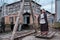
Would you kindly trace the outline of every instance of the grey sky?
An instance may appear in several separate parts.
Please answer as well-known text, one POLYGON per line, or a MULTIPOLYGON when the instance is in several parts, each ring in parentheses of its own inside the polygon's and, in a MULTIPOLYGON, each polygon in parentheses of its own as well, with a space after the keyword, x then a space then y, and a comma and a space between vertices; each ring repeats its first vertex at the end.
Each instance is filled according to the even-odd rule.
MULTIPOLYGON (((44 7, 44 9, 49 11, 53 13, 55 13, 55 0, 36 0, 37 4, 38 3, 42 5, 41 9, 43 9, 44 7)), ((35 1, 35 0, 34 0, 34 1, 35 1)))

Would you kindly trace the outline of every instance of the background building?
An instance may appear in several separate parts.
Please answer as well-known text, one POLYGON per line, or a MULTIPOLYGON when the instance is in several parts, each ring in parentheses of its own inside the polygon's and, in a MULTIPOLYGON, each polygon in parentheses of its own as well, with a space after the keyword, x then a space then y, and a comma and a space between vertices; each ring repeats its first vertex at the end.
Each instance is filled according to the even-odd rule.
MULTIPOLYGON (((16 19, 17 17, 20 12, 20 9, 22 8, 20 8, 22 0, 20 1, 9 4, 5 3, 4 4, 1 8, 0 6, 1 10, 1 18, 2 22, 4 22, 6 24, 11 24, 12 21, 15 25, 16 19)), ((24 8, 22 13, 20 14, 20 18, 19 23, 22 23, 24 25, 32 25, 33 24, 33 20, 32 15, 30 8, 29 0, 25 0, 24 8)), ((38 18, 40 14, 41 10, 40 12, 41 9, 39 8, 42 6, 34 1, 31 2, 32 4, 33 11, 34 15, 33 13, 34 17, 33 15, 34 19, 34 23, 37 24, 38 24, 38 18)), ((54 19, 54 15, 52 15, 49 17, 48 18, 49 23, 53 23, 52 22, 54 19)), ((46 10, 47 16, 51 14, 48 10, 47 12, 46 10)), ((25 28, 26 28, 26 27, 25 26, 25 28)))
POLYGON ((46 11, 47 15, 48 22, 50 27, 52 27, 53 23, 54 25, 55 19, 55 13, 52 13, 48 11, 46 11))
POLYGON ((56 9, 55 7, 56 17, 57 21, 60 22, 60 0, 55 0, 55 5, 56 9))
MULTIPOLYGON (((12 21, 15 25, 16 19, 17 17, 20 12, 20 9, 22 8, 20 8, 22 1, 23 0, 16 2, 10 4, 4 3, 4 5, 3 5, 1 10, 2 10, 1 16, 2 14, 2 20, 1 18, 2 22, 4 22, 6 24, 11 24, 12 21)), ((19 23, 25 24, 28 25, 32 25, 33 24, 33 20, 32 15, 30 8, 29 0, 25 0, 24 8, 21 14, 20 15, 20 19, 19 23)), ((40 13, 40 9, 41 5, 40 5, 34 1, 30 2, 32 3, 32 5, 34 16, 34 21, 37 25, 38 23, 38 17, 40 13)))
MULTIPOLYGON (((1 12, 0 12, 0 22, 1 22, 1 12)), ((0 10, 1 11, 1 10, 0 10)))

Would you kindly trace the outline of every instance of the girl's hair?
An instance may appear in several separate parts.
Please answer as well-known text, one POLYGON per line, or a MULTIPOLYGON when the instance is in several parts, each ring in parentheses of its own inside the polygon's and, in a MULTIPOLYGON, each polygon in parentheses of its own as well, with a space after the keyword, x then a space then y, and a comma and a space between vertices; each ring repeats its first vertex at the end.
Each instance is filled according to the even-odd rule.
POLYGON ((40 10, 40 13, 42 13, 42 10, 40 10))
MULTIPOLYGON (((45 13, 45 9, 41 9, 44 10, 44 14, 45 13)), ((41 10, 41 12, 42 12, 42 11, 41 10)))

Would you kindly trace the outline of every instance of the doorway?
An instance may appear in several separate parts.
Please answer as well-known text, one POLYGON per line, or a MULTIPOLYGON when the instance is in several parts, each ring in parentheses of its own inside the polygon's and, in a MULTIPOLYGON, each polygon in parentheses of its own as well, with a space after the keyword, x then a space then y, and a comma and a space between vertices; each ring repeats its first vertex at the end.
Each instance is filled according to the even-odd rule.
POLYGON ((26 30, 31 28, 29 27, 30 21, 30 13, 27 12, 23 14, 23 21, 24 19, 23 23, 24 22, 22 26, 22 30, 26 30))
POLYGON ((29 24, 30 22, 30 16, 29 15, 25 15, 23 16, 24 24, 29 24))

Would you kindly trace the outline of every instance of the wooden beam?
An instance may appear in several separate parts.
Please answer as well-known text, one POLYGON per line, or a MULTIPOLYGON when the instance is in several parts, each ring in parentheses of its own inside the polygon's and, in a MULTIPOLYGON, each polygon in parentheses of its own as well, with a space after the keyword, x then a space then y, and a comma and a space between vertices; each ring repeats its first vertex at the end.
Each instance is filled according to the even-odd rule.
POLYGON ((33 22, 33 30, 34 28, 34 16, 33 12, 32 3, 31 5, 32 0, 30 0, 29 5, 30 3, 30 8, 32 16, 33 22))
POLYGON ((20 6, 21 10, 20 8, 20 13, 19 13, 15 24, 14 27, 11 38, 11 40, 14 40, 14 36, 17 30, 19 19, 21 13, 22 13, 24 5, 24 0, 23 0, 21 5, 20 6))

